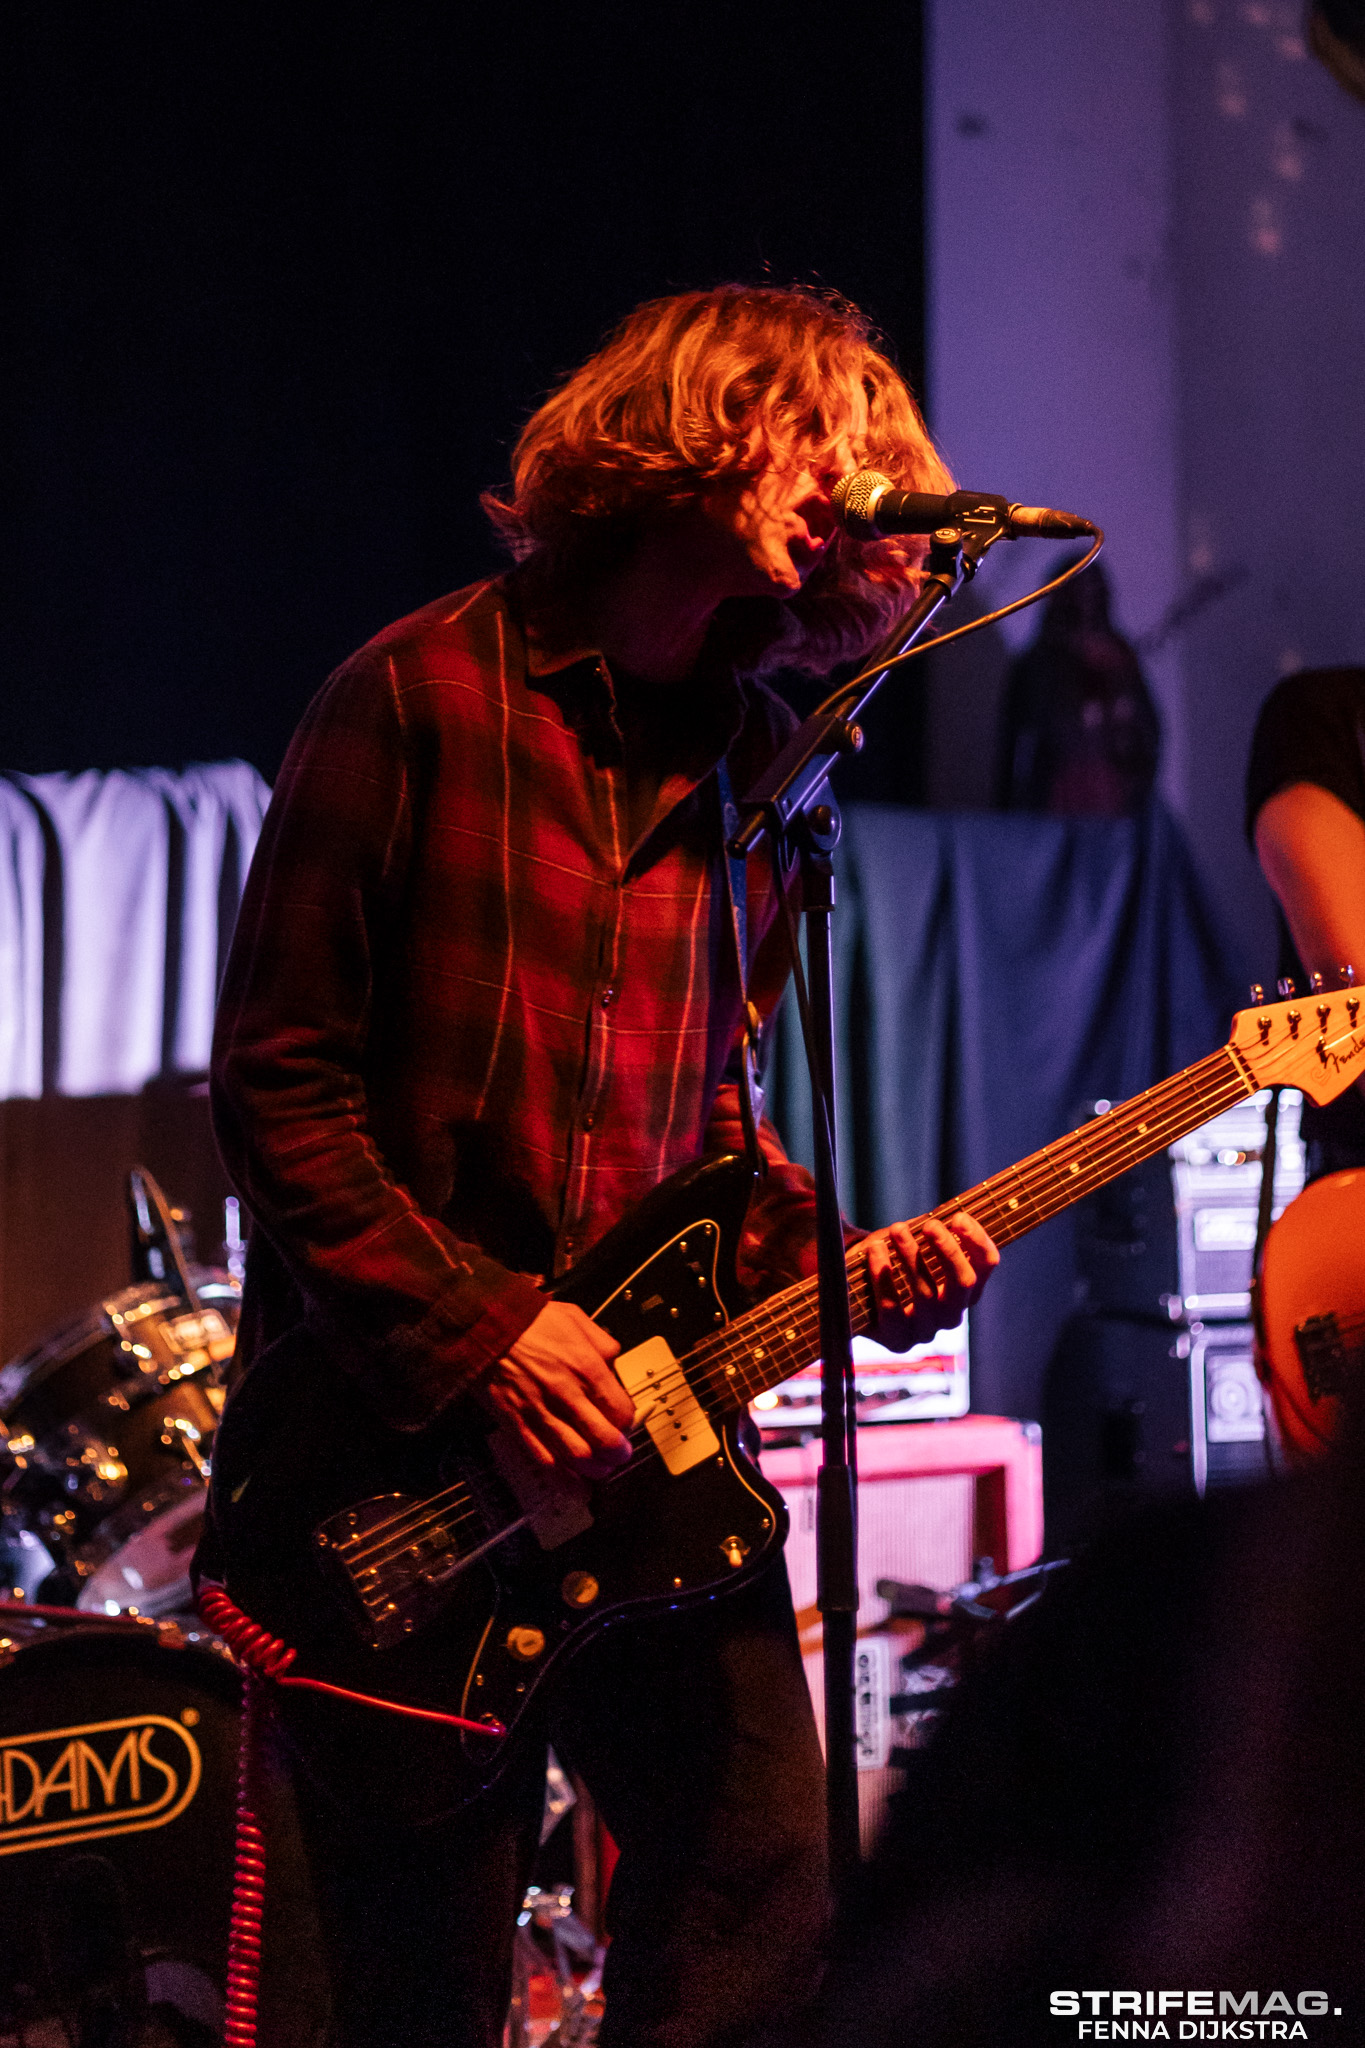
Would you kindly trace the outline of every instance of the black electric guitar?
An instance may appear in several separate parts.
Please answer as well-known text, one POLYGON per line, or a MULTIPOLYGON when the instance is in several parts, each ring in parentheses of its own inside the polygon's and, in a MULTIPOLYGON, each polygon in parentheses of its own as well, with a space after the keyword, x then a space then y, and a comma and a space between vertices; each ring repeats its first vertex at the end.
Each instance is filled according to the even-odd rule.
MULTIPOLYGON (((750 1400, 810 1364, 819 1352, 817 1285, 812 1278, 748 1308, 735 1278, 735 1253, 753 1181, 743 1160, 730 1157, 691 1165, 662 1185, 551 1291, 579 1305, 621 1343, 616 1370, 637 1404, 632 1458, 613 1478, 595 1485, 539 1476, 480 1415, 463 1427, 404 1437, 380 1427, 339 1372, 320 1387, 254 1371, 242 1392, 267 1404, 255 1422, 258 1439, 310 1446, 304 1473, 295 1455, 271 1511, 272 1553, 266 1571, 228 1572, 228 1592, 301 1653, 299 1670, 386 1696, 454 1709, 490 1730, 457 1736, 470 1797, 497 1773, 510 1734, 551 1671, 590 1634, 625 1616, 703 1601, 754 1576, 786 1539, 783 1501, 739 1445, 738 1426, 750 1400)), ((1284 1082, 1328 1102, 1365 1069, 1365 1029, 1356 1028, 1361 999, 1351 991, 1239 1012, 1227 1046, 934 1211, 941 1219, 967 1208, 1002 1247, 1261 1087, 1284 1082)), ((864 1253, 856 1245, 847 1256, 855 1332, 874 1322, 864 1253)))

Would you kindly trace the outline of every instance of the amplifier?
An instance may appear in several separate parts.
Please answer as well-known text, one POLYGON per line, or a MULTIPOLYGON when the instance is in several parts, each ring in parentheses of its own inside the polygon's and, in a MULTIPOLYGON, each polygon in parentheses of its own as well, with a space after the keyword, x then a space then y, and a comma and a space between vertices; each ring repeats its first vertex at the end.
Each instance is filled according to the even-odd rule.
POLYGON ((1081 1315, 1066 1324, 1048 1369, 1043 1409, 1048 1448, 1046 1487, 1047 1524, 1052 1547, 1066 1549, 1084 1541, 1125 1510, 1157 1495, 1203 1494, 1211 1488, 1259 1480, 1268 1474, 1263 1393, 1255 1370, 1251 1324, 1195 1323, 1187 1327, 1081 1315))
MULTIPOLYGON (((964 1416, 969 1406, 969 1317, 964 1315, 959 1324, 902 1353, 895 1353, 860 1335, 852 1341, 858 1424, 888 1425, 964 1416)), ((821 1374, 819 1362, 754 1400, 752 1408, 765 1445, 808 1441, 821 1427, 821 1374)))
MULTIPOLYGON (((1042 1553, 1042 1441, 1037 1424, 971 1414, 959 1419, 859 1430, 859 1642, 859 1788, 864 1846, 874 1841, 901 1774, 888 1764, 892 1725, 885 1705, 895 1687, 895 1639, 883 1633, 889 1609, 876 1592, 877 1581, 889 1578, 945 1590, 971 1579, 976 1559, 989 1556, 1001 1574, 1032 1562, 1042 1553)), ((816 1606, 816 1482, 822 1447, 817 1443, 763 1450, 763 1471, 784 1496, 792 1520, 786 1556, 816 1718, 823 1739, 822 1621, 816 1606)))
POLYGON ((1073 1316, 1063 1328, 1046 1374, 1043 1414, 1047 1445, 1046 1476, 1047 1524, 1051 1548, 1066 1550, 1087 1539, 1118 1514, 1155 1495, 1188 1493, 1193 1487, 1189 1332, 1171 1325, 1085 1314, 1073 1316))
MULTIPOLYGON (((1269 1091, 1262 1090, 1076 1204, 1077 1302, 1093 1315, 1176 1320, 1244 1320, 1248 1314, 1269 1091)), ((1273 1213, 1277 1217, 1303 1186, 1304 1154, 1299 1135, 1301 1092, 1286 1088, 1280 1092, 1273 1213)), ((1085 1118, 1108 1109, 1104 1101, 1084 1104, 1085 1118)))
MULTIPOLYGON (((1195 1323, 1213 1320, 1245 1321, 1250 1315, 1250 1293, 1269 1091, 1262 1091, 1226 1111, 1171 1147, 1181 1294, 1185 1315, 1195 1323)), ((1304 1150, 1298 1134, 1302 1095, 1295 1089, 1280 1091, 1272 1217, 1276 1216, 1303 1190, 1304 1150)))
POLYGON ((1249 1323, 1196 1325, 1190 1339, 1192 1481, 1199 1492, 1267 1477, 1271 1468, 1265 1416, 1265 1396, 1256 1370, 1253 1326, 1249 1323))

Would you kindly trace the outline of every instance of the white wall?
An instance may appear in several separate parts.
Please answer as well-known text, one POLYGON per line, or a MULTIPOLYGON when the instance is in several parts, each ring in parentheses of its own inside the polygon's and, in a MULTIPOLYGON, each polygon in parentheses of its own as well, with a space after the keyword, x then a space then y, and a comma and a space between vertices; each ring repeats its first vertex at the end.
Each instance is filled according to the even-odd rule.
MULTIPOLYGON (((1365 114, 1303 50, 1298 0, 929 0, 929 410, 937 434, 963 482, 1083 512, 1105 526, 1120 624, 1138 638, 1200 577, 1241 578, 1147 665, 1165 720, 1164 790, 1186 825, 1225 934, 1245 972, 1268 980, 1274 968, 1269 900, 1241 836, 1242 778, 1255 711, 1277 675, 1297 665, 1365 661, 1365 114)), ((988 801, 992 730, 1003 651, 997 643, 936 681, 930 785, 939 803, 988 801)), ((981 587, 1014 595, 1051 555, 1025 542, 989 563, 981 587)), ((1015 646, 1034 629, 1028 615, 1008 626, 1015 646)))
POLYGON ((1249 972, 1268 982, 1274 970, 1262 886, 1242 835, 1242 777, 1257 708, 1278 675, 1302 666, 1365 662, 1365 112, 1305 53, 1296 0, 1171 0, 1172 50, 1180 488, 1186 570, 1245 572, 1237 591, 1193 626, 1186 641, 1189 788, 1187 820, 1196 853, 1249 972))
MULTIPOLYGON (((961 482, 1081 513, 1105 527, 1118 622, 1134 636, 1155 624, 1178 586, 1176 391, 1169 254, 1167 41, 1160 6, 1139 0, 932 0, 927 13, 928 324, 929 404, 935 434, 961 482)), ((988 800, 974 724, 995 710, 960 696, 992 685, 951 677, 934 708, 934 795, 944 803, 988 800)), ((1041 542, 1000 543, 981 574, 977 589, 996 603, 1038 582, 1057 551, 1041 542)), ((1177 660, 1167 656, 1148 669, 1167 727, 1167 785, 1177 804, 1183 785, 1181 684, 1177 660)), ((1006 622, 1005 635, 1016 648, 1037 629, 1036 611, 1006 622)))

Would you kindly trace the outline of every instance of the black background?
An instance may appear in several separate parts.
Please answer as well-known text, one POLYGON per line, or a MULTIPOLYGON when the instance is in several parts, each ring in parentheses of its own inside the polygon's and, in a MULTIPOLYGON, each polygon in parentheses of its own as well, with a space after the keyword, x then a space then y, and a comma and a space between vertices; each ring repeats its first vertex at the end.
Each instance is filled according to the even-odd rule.
POLYGON ((922 390, 921 72, 919 7, 904 0, 752 0, 644 10, 517 4, 487 16, 469 5, 63 4, 9 5, 0 20, 7 142, 5 582, 0 768, 35 771, 245 756, 271 777, 299 713, 330 667, 385 623, 496 564, 476 492, 502 479, 516 428, 546 389, 641 297, 728 279, 824 282, 864 304, 922 390))

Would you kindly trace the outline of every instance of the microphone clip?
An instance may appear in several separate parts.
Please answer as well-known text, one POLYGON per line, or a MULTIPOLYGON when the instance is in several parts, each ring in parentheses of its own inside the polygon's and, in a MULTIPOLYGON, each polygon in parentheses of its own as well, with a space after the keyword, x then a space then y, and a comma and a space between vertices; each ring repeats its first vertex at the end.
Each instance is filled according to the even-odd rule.
POLYGON ((927 577, 945 582, 951 595, 962 581, 972 581, 984 553, 1000 539, 1010 537, 1008 523, 982 518, 937 527, 930 533, 925 569, 927 577))

